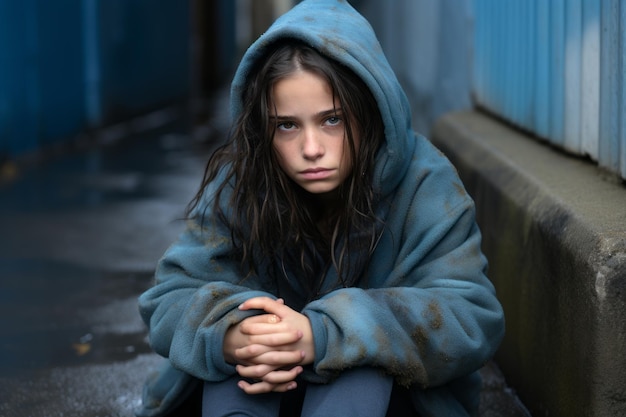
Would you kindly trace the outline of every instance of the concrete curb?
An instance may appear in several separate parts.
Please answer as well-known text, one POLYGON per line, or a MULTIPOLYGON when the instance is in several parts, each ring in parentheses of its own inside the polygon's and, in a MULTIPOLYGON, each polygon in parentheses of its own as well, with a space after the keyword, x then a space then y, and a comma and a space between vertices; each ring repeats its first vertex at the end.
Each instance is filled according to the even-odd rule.
POLYGON ((478 112, 469 111, 445 115, 433 129, 432 140, 454 163, 477 205, 477 217, 484 234, 483 247, 490 261, 490 274, 504 307, 507 320, 507 334, 496 358, 505 375, 534 415, 566 416, 583 415, 605 416, 626 415, 626 358, 623 354, 626 342, 626 190, 587 161, 567 156, 528 138, 519 132, 478 112))

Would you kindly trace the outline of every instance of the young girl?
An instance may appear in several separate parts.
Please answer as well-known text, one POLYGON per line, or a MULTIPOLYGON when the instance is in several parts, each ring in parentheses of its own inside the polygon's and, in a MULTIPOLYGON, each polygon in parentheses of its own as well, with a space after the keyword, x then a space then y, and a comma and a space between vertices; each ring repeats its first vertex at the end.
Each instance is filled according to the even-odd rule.
POLYGON ((245 54, 232 83, 231 108, 235 122, 230 141, 210 158, 201 188, 190 206, 187 228, 161 259, 156 274, 156 285, 140 297, 140 311, 149 328, 152 348, 168 359, 158 375, 147 384, 140 416, 165 415, 182 403, 198 384, 202 384, 202 416, 379 416, 392 415, 459 416, 476 414, 480 384, 477 371, 494 353, 503 335, 503 313, 485 272, 486 261, 480 250, 480 233, 475 223, 473 203, 448 160, 425 139, 411 131, 410 110, 406 98, 368 23, 344 0, 305 0, 278 20, 245 54))

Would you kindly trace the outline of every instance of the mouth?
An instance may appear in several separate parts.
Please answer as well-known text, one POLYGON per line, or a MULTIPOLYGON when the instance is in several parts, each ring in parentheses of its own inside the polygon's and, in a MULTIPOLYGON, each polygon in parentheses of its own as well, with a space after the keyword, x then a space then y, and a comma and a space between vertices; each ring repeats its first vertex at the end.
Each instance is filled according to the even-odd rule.
POLYGON ((326 178, 331 175, 334 170, 333 169, 319 168, 311 168, 300 172, 301 175, 306 179, 313 180, 318 179, 322 179, 326 178))

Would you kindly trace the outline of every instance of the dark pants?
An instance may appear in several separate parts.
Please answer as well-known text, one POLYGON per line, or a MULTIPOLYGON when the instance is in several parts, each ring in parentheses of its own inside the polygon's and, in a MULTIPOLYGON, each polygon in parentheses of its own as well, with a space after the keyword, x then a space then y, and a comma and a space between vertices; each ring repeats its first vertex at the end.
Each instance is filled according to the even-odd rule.
POLYGON ((237 386, 238 376, 219 383, 204 383, 202 417, 272 417, 295 416, 308 417, 351 416, 386 417, 393 386, 393 378, 371 368, 358 368, 344 372, 335 380, 328 384, 307 384, 302 392, 303 399, 299 399, 299 392, 279 393, 272 393, 257 395, 248 395, 237 386))

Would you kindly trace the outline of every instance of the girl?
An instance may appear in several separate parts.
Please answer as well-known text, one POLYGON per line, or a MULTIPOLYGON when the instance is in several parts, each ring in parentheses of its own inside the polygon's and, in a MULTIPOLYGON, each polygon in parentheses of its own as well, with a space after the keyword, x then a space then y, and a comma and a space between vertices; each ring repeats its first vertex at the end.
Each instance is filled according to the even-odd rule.
POLYGON ((477 370, 492 356, 503 335, 503 313, 485 272, 486 261, 480 250, 480 233, 475 223, 473 203, 448 160, 425 139, 411 130, 408 102, 368 23, 344 0, 305 0, 278 20, 244 55, 231 87, 231 109, 235 122, 230 141, 210 158, 201 188, 189 207, 187 228, 161 259, 156 272, 156 285, 140 297, 140 311, 149 328, 152 348, 168 359, 160 373, 147 384, 140 416, 165 415, 185 400, 196 385, 202 384, 203 416, 383 416, 411 410, 408 415, 464 416, 476 414, 480 387, 477 370))

